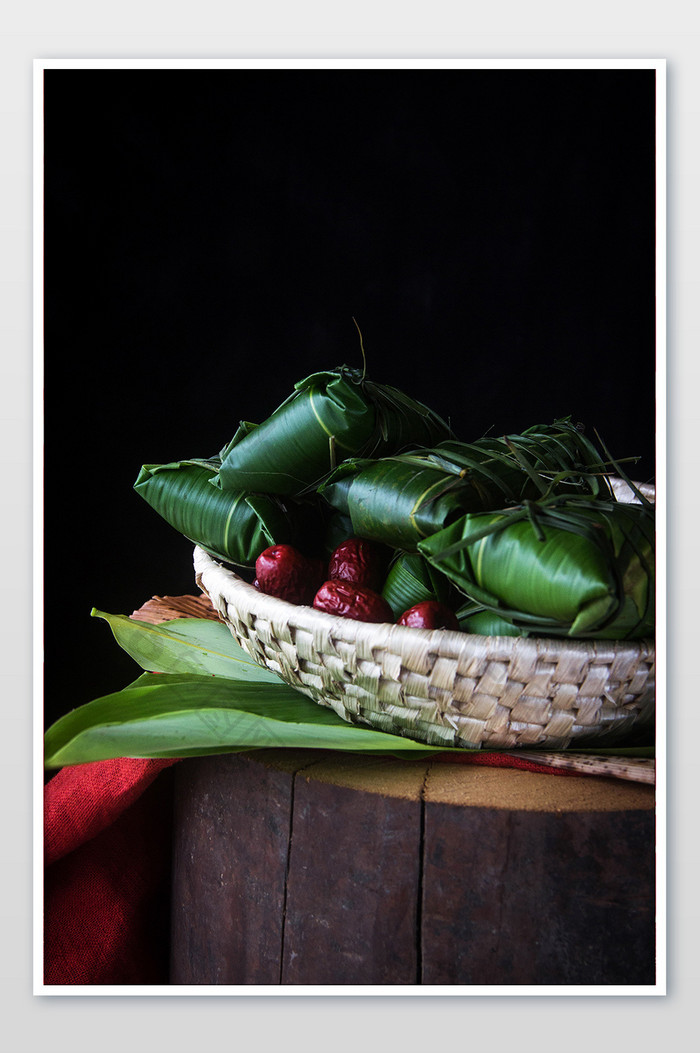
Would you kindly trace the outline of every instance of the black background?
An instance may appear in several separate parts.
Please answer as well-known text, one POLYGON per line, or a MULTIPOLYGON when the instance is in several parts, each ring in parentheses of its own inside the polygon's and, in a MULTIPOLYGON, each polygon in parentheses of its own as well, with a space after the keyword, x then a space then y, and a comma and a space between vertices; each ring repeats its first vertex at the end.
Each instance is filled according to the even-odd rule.
POLYGON ((355 316, 363 335, 369 377, 403 388, 448 418, 461 439, 513 431, 569 414, 602 435, 615 457, 639 456, 633 477, 654 479, 655 261, 654 70, 251 70, 49 70, 45 72, 45 614, 46 720, 130 682, 139 672, 90 608, 128 615, 152 595, 195 593, 190 546, 131 490, 141 464, 213 455, 231 438, 240 420, 262 421, 307 374, 341 364, 362 366, 355 316))

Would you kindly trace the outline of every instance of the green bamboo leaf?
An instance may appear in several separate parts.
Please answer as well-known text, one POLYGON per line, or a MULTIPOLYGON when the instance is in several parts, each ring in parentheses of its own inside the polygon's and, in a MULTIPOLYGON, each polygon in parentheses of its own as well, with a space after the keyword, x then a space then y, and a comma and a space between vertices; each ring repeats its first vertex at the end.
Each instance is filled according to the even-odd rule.
POLYGON ((482 609, 463 616, 458 615, 460 629, 465 632, 485 636, 517 636, 529 635, 525 630, 513 624, 493 611, 482 609))
POLYGON ((334 553, 336 549, 340 544, 354 536, 353 526, 349 516, 338 511, 330 513, 327 524, 323 547, 324 554, 329 557, 334 553))
POLYGON ((450 584, 447 578, 428 563, 423 557, 416 553, 399 553, 390 568, 382 590, 382 596, 389 604, 396 618, 413 606, 424 601, 436 600, 447 604, 450 590, 450 584))
POLYGON ((611 494, 606 476, 610 468, 597 448, 584 436, 582 428, 567 417, 556 420, 550 425, 533 425, 520 434, 508 434, 498 437, 485 436, 471 444, 447 439, 433 451, 434 459, 462 468, 468 480, 481 492, 481 505, 473 504, 467 511, 490 511, 504 504, 544 495, 553 490, 557 492, 586 492, 611 494))
POLYGON ((485 437, 470 444, 449 439, 433 447, 376 459, 348 458, 333 471, 319 487, 319 493, 334 508, 349 516, 356 534, 414 553, 420 541, 443 529, 464 514, 495 510, 555 491, 594 493, 609 489, 601 456, 567 417, 548 426, 537 425, 520 435, 508 435, 497 438, 485 437))
POLYGON ((438 466, 426 455, 421 457, 400 455, 373 460, 349 460, 340 465, 319 488, 320 495, 336 509, 349 515, 355 534, 410 552, 415 552, 419 541, 440 530, 451 520, 468 510, 473 504, 473 492, 454 471, 438 466))
POLYGON ((446 751, 368 728, 350 725, 328 708, 322 707, 285 684, 238 681, 192 674, 144 674, 129 687, 77 708, 56 721, 45 733, 45 765, 48 769, 119 757, 161 758, 194 756, 259 748, 282 747, 319 748, 392 754, 410 752, 416 755, 446 751))
POLYGON ((164 673, 193 673, 224 677, 229 679, 255 681, 277 684, 282 681, 275 673, 258 664, 238 645, 225 625, 208 619, 180 618, 155 625, 138 621, 126 616, 109 614, 93 608, 91 616, 104 619, 109 625, 118 644, 145 670, 164 673))
POLYGON ((610 639, 638 638, 654 634, 654 507, 584 498, 563 497, 540 502, 526 502, 525 506, 491 514, 467 515, 419 545, 420 552, 452 580, 467 597, 526 631, 547 635, 610 639))
POLYGON ((217 486, 219 460, 215 458, 208 461, 192 459, 157 465, 143 465, 134 485, 135 491, 178 532, 216 557, 239 566, 250 567, 265 548, 272 544, 283 543, 298 544, 302 538, 306 547, 320 530, 320 516, 317 502, 282 501, 273 495, 224 490, 217 486))
POLYGON ((407 445, 425 445, 449 438, 453 434, 448 425, 430 409, 394 388, 372 382, 357 370, 341 366, 333 370, 316 373, 297 383, 293 392, 263 423, 245 432, 240 429, 222 453, 218 484, 225 489, 294 495, 313 487, 343 459, 353 456, 375 456, 395 452, 407 445))

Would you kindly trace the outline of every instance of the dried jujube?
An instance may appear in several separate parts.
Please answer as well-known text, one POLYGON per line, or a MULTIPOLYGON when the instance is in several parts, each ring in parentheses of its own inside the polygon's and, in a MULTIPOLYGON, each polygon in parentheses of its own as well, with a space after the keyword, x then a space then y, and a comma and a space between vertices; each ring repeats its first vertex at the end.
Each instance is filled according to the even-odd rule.
POLYGON ((266 594, 296 604, 310 605, 324 576, 322 562, 308 558, 291 545, 281 544, 268 547, 257 558, 255 567, 256 577, 255 582, 258 590, 266 594))
POLYGON ((385 555, 382 547, 372 541, 359 537, 351 537, 339 544, 329 559, 327 579, 341 579, 363 585, 378 593, 382 589, 385 575, 385 555))
POLYGON ((443 604, 436 601, 423 601, 406 610, 398 619, 397 624, 416 628, 437 629, 444 628, 459 631, 459 622, 454 612, 443 604))
POLYGON ((333 579, 325 582, 318 591, 313 601, 313 607, 330 614, 367 622, 393 622, 394 618, 393 613, 387 602, 377 593, 365 586, 341 579, 333 579))

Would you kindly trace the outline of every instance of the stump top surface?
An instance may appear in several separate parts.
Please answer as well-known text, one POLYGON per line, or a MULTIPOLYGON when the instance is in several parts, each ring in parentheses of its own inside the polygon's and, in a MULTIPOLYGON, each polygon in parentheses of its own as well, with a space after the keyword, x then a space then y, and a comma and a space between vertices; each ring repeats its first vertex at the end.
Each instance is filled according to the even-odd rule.
POLYGON ((306 780, 395 798, 453 805, 461 807, 550 812, 618 812, 654 809, 655 793, 652 786, 604 777, 537 773, 511 768, 500 768, 468 764, 357 755, 318 750, 285 750, 254 750, 244 756, 264 766, 297 773, 306 780))

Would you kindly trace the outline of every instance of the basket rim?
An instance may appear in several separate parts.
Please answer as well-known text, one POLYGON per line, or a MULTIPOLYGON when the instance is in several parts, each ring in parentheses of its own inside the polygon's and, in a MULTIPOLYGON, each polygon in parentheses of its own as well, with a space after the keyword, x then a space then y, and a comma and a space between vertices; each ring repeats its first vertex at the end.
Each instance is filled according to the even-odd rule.
POLYGON ((262 593, 238 575, 234 570, 200 546, 195 545, 193 559, 197 586, 208 595, 217 609, 217 603, 211 592, 218 591, 223 599, 237 610, 274 623, 285 622, 296 628, 348 644, 360 643, 371 648, 373 639, 380 638, 383 646, 391 646, 391 641, 420 641, 429 647, 431 643, 439 641, 441 654, 453 656, 482 653, 487 640, 491 657, 507 657, 515 653, 555 659, 567 656, 631 657, 637 655, 640 660, 653 661, 655 657, 655 640, 651 638, 630 640, 582 639, 536 636, 521 637, 505 636, 489 636, 446 629, 426 629, 399 625, 387 622, 366 622, 330 614, 306 605, 299 605, 262 593), (209 588, 202 583, 206 574, 209 588), (216 591, 212 586, 212 576, 216 584, 216 591))

